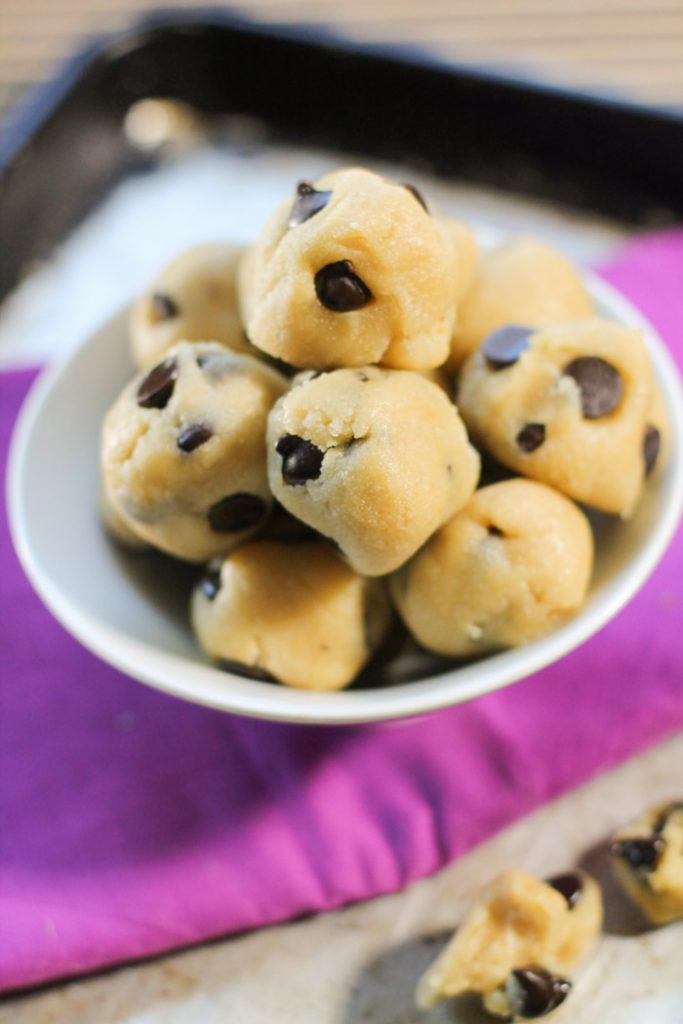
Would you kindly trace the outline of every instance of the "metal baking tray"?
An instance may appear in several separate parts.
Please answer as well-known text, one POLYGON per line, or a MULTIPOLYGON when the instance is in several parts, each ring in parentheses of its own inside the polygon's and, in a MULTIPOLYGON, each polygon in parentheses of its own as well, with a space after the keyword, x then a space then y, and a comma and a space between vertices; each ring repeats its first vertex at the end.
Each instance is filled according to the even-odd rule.
POLYGON ((228 115, 262 125, 270 139, 321 147, 420 168, 449 179, 474 182, 518 195, 534 195, 574 209, 599 211, 633 227, 670 223, 683 215, 683 117, 612 98, 600 97, 441 62, 412 48, 367 46, 345 41, 318 30, 259 26, 223 10, 152 17, 126 32, 97 41, 71 61, 56 79, 40 88, 5 128, 0 143, 0 300, 36 261, 47 256, 80 218, 128 172, 153 167, 159 155, 141 149, 124 129, 130 107, 149 96, 181 101, 211 121, 228 115))

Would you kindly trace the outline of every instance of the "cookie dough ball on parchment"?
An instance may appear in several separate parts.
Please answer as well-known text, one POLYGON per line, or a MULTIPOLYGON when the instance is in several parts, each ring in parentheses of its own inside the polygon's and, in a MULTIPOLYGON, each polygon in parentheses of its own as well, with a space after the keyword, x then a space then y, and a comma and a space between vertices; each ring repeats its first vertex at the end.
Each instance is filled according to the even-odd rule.
POLYGON ((416 994, 418 1006, 427 1009, 443 999, 471 992, 482 994, 485 1009, 497 1016, 521 1020, 545 1017, 565 1001, 572 987, 569 977, 584 958, 598 938, 602 923, 602 898, 598 884, 584 872, 572 872, 542 881, 522 870, 509 870, 495 880, 479 902, 469 913, 449 944, 420 980, 416 994))
POLYGON ((397 608, 408 629, 424 647, 451 657, 469 657, 489 650, 525 644, 546 634, 573 616, 585 599, 592 569, 593 543, 588 519, 571 501, 540 483, 514 478, 478 490, 467 504, 391 579, 391 592, 397 608))
POLYGON ((557 325, 534 331, 511 324, 491 334, 462 367, 457 392, 458 407, 471 433, 498 461, 522 474, 553 486, 566 495, 605 512, 630 517, 637 503, 645 475, 644 434, 654 389, 649 357, 640 331, 597 318, 557 325))
POLYGON ((198 641, 205 652, 229 670, 255 678, 276 680, 289 686, 320 691, 341 689, 352 681, 380 643, 392 618, 383 582, 360 577, 348 567, 331 544, 319 541, 292 543, 261 541, 244 545, 221 562, 211 563, 195 590, 192 602, 192 619, 198 641))
POLYGON ((272 216, 255 246, 248 252, 240 268, 240 296, 242 313, 250 341, 260 349, 297 367, 328 369, 380 363, 395 368, 423 369, 441 365, 448 353, 461 279, 467 272, 466 228, 459 233, 430 215, 416 189, 389 181, 370 171, 354 168, 325 175, 314 184, 301 182, 294 196, 287 199, 272 216))
POLYGON ((239 316, 236 293, 236 279, 237 267, 244 251, 243 247, 217 243, 198 246, 179 255, 163 270, 133 306, 130 325, 131 348, 135 364, 141 369, 152 366, 162 359, 167 350, 181 340, 198 341, 213 340, 235 351, 254 355, 253 350, 246 340, 239 316))
POLYGON ((416 373, 370 367, 299 376, 291 390, 274 406, 268 421, 268 470, 271 489, 278 500, 292 514, 337 543, 355 571, 371 576, 387 574, 408 559, 472 494, 479 474, 479 457, 470 444, 456 409, 441 389, 416 373))
POLYGON ((520 238, 508 241, 482 256, 473 274, 471 286, 460 304, 451 344, 451 355, 447 366, 454 372, 466 357, 472 353, 490 333, 507 324, 513 323, 536 327, 590 316, 594 309, 578 272, 558 250, 544 242, 530 238, 520 238))
POLYGON ((106 497, 127 526, 139 537, 168 554, 191 561, 205 561, 240 544, 265 522, 271 503, 266 474, 265 428, 269 410, 288 384, 278 373, 254 359, 233 353, 216 343, 182 343, 170 350, 163 362, 128 385, 105 418, 102 436, 102 468, 106 497))
POLYGON ((615 876, 624 889, 653 924, 664 924, 683 917, 683 799, 675 802, 655 807, 617 833, 611 846, 615 876))

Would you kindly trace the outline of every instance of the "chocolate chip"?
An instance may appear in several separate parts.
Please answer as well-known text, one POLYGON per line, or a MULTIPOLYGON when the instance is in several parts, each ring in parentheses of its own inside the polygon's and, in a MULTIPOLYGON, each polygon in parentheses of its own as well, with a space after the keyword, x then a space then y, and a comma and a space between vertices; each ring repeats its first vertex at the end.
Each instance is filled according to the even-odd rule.
POLYGON ((137 395, 137 402, 140 407, 162 409, 166 406, 172 395, 179 372, 177 361, 173 356, 156 365, 144 378, 138 388, 137 395))
POLYGON ((367 305, 373 298, 372 293, 362 279, 355 274, 352 264, 348 259, 328 264, 322 268, 316 273, 314 281, 316 294, 321 304, 331 311, 341 313, 358 310, 367 305))
POLYGON ((521 450, 527 453, 531 453, 544 443, 546 436, 546 429, 544 424, 534 423, 529 423, 522 428, 516 437, 516 441, 521 450))
POLYGON ((580 874, 573 872, 570 872, 554 876, 546 880, 547 884, 557 890, 565 899, 569 907, 572 908, 576 905, 582 895, 583 887, 583 880, 580 874))
POLYGON ((529 339, 533 333, 533 328, 512 324, 508 324, 494 331, 488 335, 482 344, 482 350, 485 358, 490 367, 497 370, 506 368, 514 364, 528 347, 529 339))
POLYGON ((660 834, 664 831, 669 819, 674 813, 683 812, 683 802, 676 801, 667 805, 659 814, 653 825, 652 830, 654 834, 660 834))
POLYGON ((510 1003, 512 1015, 517 1018, 533 1019, 547 1015, 564 1002, 571 990, 571 981, 555 975, 540 967, 528 967, 513 970, 506 984, 506 993, 510 1003))
POLYGON ((488 534, 492 536, 499 537, 504 537, 504 532, 494 524, 489 524, 487 527, 488 534))
POLYGON ((303 223, 312 217, 326 206, 332 197, 332 191, 317 191, 310 182, 301 180, 297 186, 297 196, 290 211, 286 228, 291 229, 303 223))
POLYGON ((206 596, 209 601, 213 601, 217 595, 221 587, 221 572, 222 562, 219 560, 213 560, 206 568, 204 573, 199 582, 198 586, 202 593, 206 596))
POLYGON ((661 444, 661 436, 659 430, 655 427, 651 425, 647 425, 645 431, 643 442, 643 454, 645 465, 645 471, 646 475, 650 474, 654 468, 658 458, 661 444))
POLYGON ((210 439, 213 435, 211 430, 207 427, 201 424, 193 424, 184 430, 177 438, 177 446, 181 451, 190 453, 210 439))
POLYGON ((273 675, 258 666, 245 664, 231 659, 219 659, 219 666, 226 671, 251 679, 268 682, 275 682, 277 681, 273 675))
POLYGON ((632 870, 642 873, 648 873, 655 870, 666 847, 666 841, 660 836, 654 835, 649 837, 629 838, 613 842, 610 847, 610 852, 613 856, 625 861, 632 870))
POLYGON ((403 181, 402 186, 410 192, 428 214, 429 210, 426 201, 415 185, 403 181))
POLYGON ((216 532, 239 532, 255 526, 263 520, 267 511, 267 504, 261 497, 246 493, 235 493, 224 498, 217 502, 209 509, 208 518, 211 529, 216 532))
POLYGON ((179 314, 179 308, 177 304, 171 297, 164 293, 156 292, 151 296, 151 306, 152 318, 154 322, 159 322, 174 318, 179 314))
POLYGON ((581 357, 571 361, 563 372, 574 379, 579 387, 581 394, 582 411, 584 418, 591 419, 604 417, 615 410, 621 400, 623 389, 622 379, 618 371, 608 362, 599 357, 581 357))
POLYGON ((282 475, 285 482, 291 485, 299 485, 319 477, 324 456, 324 452, 311 442, 295 435, 286 434, 280 437, 275 446, 277 453, 283 456, 282 469, 282 475))

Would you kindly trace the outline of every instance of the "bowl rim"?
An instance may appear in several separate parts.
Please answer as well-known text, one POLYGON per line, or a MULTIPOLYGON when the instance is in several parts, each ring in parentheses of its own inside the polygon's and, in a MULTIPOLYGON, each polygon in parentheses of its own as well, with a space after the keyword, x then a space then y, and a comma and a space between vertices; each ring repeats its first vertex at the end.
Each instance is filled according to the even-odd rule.
POLYGON ((587 290, 618 322, 642 328, 669 419, 672 440, 666 472, 664 504, 654 529, 628 563, 602 588, 597 600, 580 611, 573 620, 539 640, 412 682, 398 683, 373 690, 344 690, 331 693, 262 684, 145 644, 110 626, 63 593, 57 581, 44 571, 32 544, 28 516, 23 515, 23 482, 27 456, 46 401, 73 370, 78 360, 126 314, 119 313, 82 342, 65 361, 44 371, 33 384, 16 421, 9 452, 6 487, 10 533, 21 564, 36 593, 63 627, 100 659, 134 679, 179 698, 242 716, 294 723, 337 725, 389 721, 420 716, 499 690, 550 665, 593 636, 628 603, 656 567, 673 536, 683 513, 683 390, 675 362, 657 331, 628 299, 590 270, 581 270, 587 290))

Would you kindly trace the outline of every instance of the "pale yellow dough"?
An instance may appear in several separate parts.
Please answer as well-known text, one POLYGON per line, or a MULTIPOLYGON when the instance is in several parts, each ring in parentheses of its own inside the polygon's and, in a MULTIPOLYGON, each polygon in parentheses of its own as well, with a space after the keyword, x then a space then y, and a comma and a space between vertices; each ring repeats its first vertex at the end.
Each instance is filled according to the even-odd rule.
POLYGON ((541 637, 571 618, 584 602, 592 570, 593 542, 587 518, 571 501, 544 485, 519 478, 484 487, 424 545, 411 561, 391 577, 391 594, 405 625, 424 647, 451 657, 468 657, 494 649, 521 645, 541 637))
POLYGON ((500 462, 522 474, 555 487, 568 496, 608 513, 630 517, 641 494, 644 477, 643 440, 647 413, 653 400, 653 381, 649 357, 640 330, 595 318, 544 328, 531 335, 528 347, 514 363, 501 369, 492 368, 484 354, 486 343, 463 364, 457 390, 458 407, 473 437, 500 462), (596 358, 608 363, 620 376, 622 392, 618 405, 609 414, 594 418, 584 417, 581 390, 575 379, 564 371, 575 359, 596 358), (531 452, 520 447, 520 432, 531 426, 545 430, 545 440, 531 452))
POLYGON ((119 513, 107 496, 104 487, 100 494, 99 508, 100 518, 110 536, 120 545, 130 551, 145 551, 150 546, 131 529, 123 515, 119 513))
POLYGON ((514 323, 522 326, 539 327, 573 319, 585 318, 593 313, 593 305, 578 272, 558 250, 543 241, 523 237, 505 242, 482 256, 473 272, 472 282, 459 307, 452 339, 448 368, 453 372, 480 344, 488 334, 506 324, 514 323))
POLYGON ((266 478, 265 427, 270 408, 288 384, 278 373, 251 357, 240 356, 215 343, 180 343, 167 352, 164 364, 175 361, 177 373, 170 396, 162 408, 140 406, 137 396, 147 376, 142 372, 127 386, 107 415, 102 430, 101 461, 106 498, 127 527, 142 540, 178 558, 200 562, 225 553, 249 537, 266 518, 272 502, 266 478), (191 451, 179 447, 189 428, 205 427, 211 436, 191 451), (218 502, 233 502, 233 516, 221 515, 214 509, 218 502), (247 521, 250 525, 239 528, 239 522, 247 521))
POLYGON ((192 602, 192 620, 200 646, 213 659, 239 663, 248 669, 264 671, 287 686, 320 691, 336 690, 350 684, 381 641, 390 620, 390 606, 381 581, 362 578, 349 568, 329 542, 289 543, 262 541, 248 544, 229 555, 218 568, 211 565, 207 583, 197 585, 192 602))
POLYGON ((572 974, 597 940, 602 925, 602 897, 597 883, 584 872, 572 872, 581 878, 582 890, 573 907, 557 889, 522 870, 510 870, 498 877, 466 917, 445 949, 420 979, 416 994, 417 1004, 426 1010, 441 1000, 472 991, 481 994, 488 1011, 503 1017, 512 1015, 506 986, 513 970, 538 967, 565 979, 572 974))
POLYGON ((615 875, 624 889, 653 924, 664 924, 683 917, 683 799, 677 802, 655 806, 616 834, 612 848, 615 875), (655 841, 658 850, 654 865, 639 868, 630 863, 627 854, 629 840, 655 841))
POLYGON ((332 193, 327 203, 311 217, 293 227, 287 226, 296 196, 289 196, 270 218, 259 239, 242 262, 239 275, 241 311, 250 341, 258 348, 297 367, 326 369, 377 364, 398 368, 425 369, 442 365, 448 354, 457 301, 471 272, 473 242, 467 228, 433 218, 407 188, 364 169, 352 168, 325 175, 314 183, 316 191, 332 193), (315 277, 324 267, 347 260, 372 296, 362 308, 341 312, 326 308, 316 292, 315 277))
POLYGON ((237 267, 244 251, 244 247, 216 243, 201 245, 182 253, 165 267, 135 304, 131 312, 130 337, 133 359, 138 368, 150 367, 162 359, 167 350, 179 341, 216 341, 234 351, 254 355, 253 349, 246 340, 239 315, 236 292, 237 267))
POLYGON ((337 543, 353 568, 366 576, 384 575, 405 562, 472 494, 479 475, 479 458, 469 441, 456 409, 441 389, 416 373, 367 367, 298 377, 290 391, 274 406, 268 420, 268 471, 271 490, 287 511, 337 543), (321 459, 318 475, 299 484, 286 481, 286 460, 277 449, 285 436, 314 445, 321 459))

